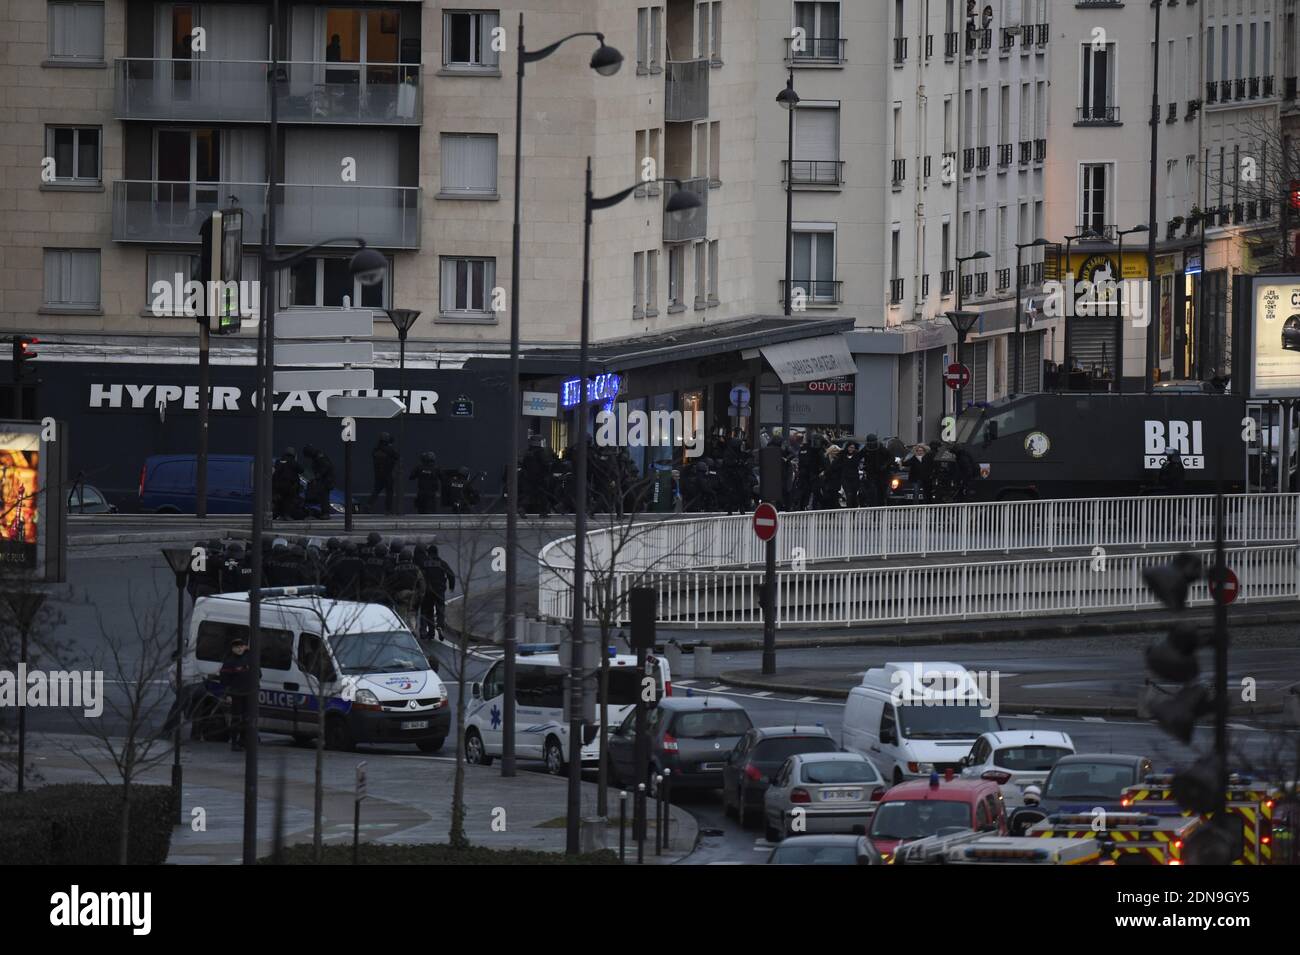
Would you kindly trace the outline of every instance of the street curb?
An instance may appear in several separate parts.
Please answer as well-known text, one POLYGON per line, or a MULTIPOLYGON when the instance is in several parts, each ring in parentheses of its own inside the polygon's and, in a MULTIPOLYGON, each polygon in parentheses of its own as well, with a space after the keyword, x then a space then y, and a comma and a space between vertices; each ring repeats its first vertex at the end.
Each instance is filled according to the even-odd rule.
MULTIPOLYGON (((1060 705, 1042 705, 999 702, 999 711, 1004 713, 1019 714, 1109 716, 1122 716, 1140 719, 1136 706, 1100 706, 1084 704, 1068 706, 1060 705)), ((724 685, 742 688, 821 697, 829 699, 848 699, 849 689, 840 690, 831 688, 757 680, 732 671, 720 673, 718 679, 724 685)), ((1243 719, 1284 712, 1281 706, 1257 707, 1249 713, 1229 713, 1229 718, 1243 719)))

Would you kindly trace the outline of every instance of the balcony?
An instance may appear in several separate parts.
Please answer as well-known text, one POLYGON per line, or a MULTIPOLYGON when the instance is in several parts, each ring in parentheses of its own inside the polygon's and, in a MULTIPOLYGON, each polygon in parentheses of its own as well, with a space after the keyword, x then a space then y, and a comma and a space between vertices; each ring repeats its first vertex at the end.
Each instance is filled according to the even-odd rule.
POLYGON ((1245 99, 1246 97, 1247 82, 1245 78, 1237 78, 1235 81, 1235 99, 1245 99))
POLYGON ((1000 268, 996 270, 996 288, 1000 291, 1008 289, 1011 283, 1011 268, 1000 268))
POLYGON ((792 164, 783 159, 783 182, 787 181, 794 185, 838 186, 843 184, 843 173, 844 161, 812 160, 794 160, 792 164))
POLYGON ((976 165, 977 169, 984 170, 988 168, 990 159, 990 146, 981 146, 977 148, 977 158, 976 165))
MULTIPOLYGON (((841 293, 842 281, 822 280, 812 280, 796 277, 792 283, 793 287, 792 296, 797 295, 801 290, 807 298, 807 303, 811 305, 827 306, 838 305, 842 301, 841 293)), ((780 302, 784 303, 785 295, 785 280, 778 280, 780 296, 780 302)))
POLYGON ((904 63, 907 58, 907 37, 895 37, 893 41, 893 61, 896 66, 904 63))
POLYGON ((1187 100, 1186 108, 1186 112, 1184 117, 1185 121, 1193 119, 1196 114, 1201 108, 1202 104, 1200 100, 1196 99, 1187 100))
POLYGON ((1206 82, 1206 93, 1205 100, 1207 104, 1213 104, 1218 102, 1219 85, 1218 81, 1211 80, 1206 82))
POLYGON ((941 295, 946 296, 951 295, 953 291, 955 272, 953 269, 948 269, 941 272, 941 295))
POLYGON ((1248 97, 1252 99, 1258 98, 1260 91, 1260 77, 1251 77, 1247 79, 1248 87, 1248 97))
POLYGON ((847 39, 838 37, 804 37, 802 41, 803 50, 792 49, 796 38, 787 37, 785 41, 786 45, 785 63, 796 66, 813 65, 838 65, 845 62, 847 39))
POLYGON ((976 149, 973 147, 966 147, 963 151, 963 171, 967 173, 971 172, 975 168, 976 149))
POLYGON ((1270 75, 1262 78, 1262 95, 1266 97, 1270 97, 1274 95, 1274 77, 1270 75))
POLYGON ((1075 126, 1108 126, 1119 125, 1120 110, 1118 106, 1106 105, 1090 105, 1077 107, 1075 126))
POLYGON ((957 55, 959 35, 956 31, 945 33, 944 38, 944 55, 946 59, 952 59, 957 55))
POLYGON ((974 277, 975 283, 975 295, 985 295, 988 290, 988 271, 975 273, 974 277))
MULTIPOLYGON (((420 191, 418 187, 290 184, 280 185, 281 197, 277 205, 277 242, 286 245, 308 245, 335 237, 362 237, 375 247, 417 249, 420 244, 420 191)), ((245 244, 259 244, 266 183, 209 183, 121 180, 113 182, 113 241, 124 242, 198 244, 200 226, 214 210, 231 205, 231 195, 245 212, 245 244)))
POLYGON ((1045 161, 1046 155, 1046 147, 1047 143, 1045 138, 1034 139, 1034 161, 1040 163, 1045 161))
POLYGON ((1178 106, 1177 102, 1170 102, 1168 106, 1166 122, 1171 123, 1175 122, 1178 118, 1178 106))
POLYGON ((1263 199, 1259 201, 1259 219, 1266 221, 1272 219, 1272 200, 1268 199, 1263 199))
POLYGON ((1033 263, 1027 263, 1020 266, 1017 273, 1017 282, 1021 287, 1033 285, 1033 263))
POLYGON ((902 278, 892 278, 889 283, 889 296, 891 305, 898 305, 903 301, 905 280, 902 278))
POLYGON ((1040 48, 1046 47, 1049 41, 1050 31, 1050 26, 1046 23, 1042 23, 1037 25, 1036 45, 1040 48))
POLYGON ((957 154, 954 150, 949 152, 944 152, 941 159, 942 179, 945 184, 949 183, 954 179, 957 168, 957 154))
POLYGON ((992 48, 993 36, 993 31, 991 27, 989 28, 983 28, 977 31, 979 43, 979 51, 982 55, 986 54, 992 48))
POLYGON ((683 61, 667 61, 666 66, 664 119, 669 122, 685 122, 707 119, 709 112, 709 80, 711 69, 708 57, 683 61))
POLYGON ((900 188, 906 177, 906 159, 900 158, 892 160, 891 177, 891 183, 894 188, 900 188))
POLYGON ((1040 285, 1044 282, 1045 274, 1045 262, 1031 263, 1031 284, 1040 285))
MULTIPOLYGON (((120 58, 115 61, 115 115, 118 119, 156 121, 269 122, 268 62, 248 61, 120 58)), ((282 62, 278 105, 280 121, 290 123, 327 123, 393 125, 419 125, 422 120, 422 99, 418 64, 351 64, 308 62, 282 62)))
POLYGON ((1087 237, 1076 241, 1080 243, 1103 241, 1115 241, 1117 225, 1108 223, 1094 223, 1090 224, 1081 224, 1076 233, 1090 233, 1087 237))
POLYGON ((1022 165, 1027 165, 1031 163, 1033 159, 1034 146, 1033 141, 1020 141, 1019 146, 1019 163, 1022 165))
POLYGON ((1014 145, 1011 143, 998 144, 998 166, 1001 168, 1009 167, 1012 163, 1014 158, 1014 145))
POLYGON ((1004 28, 1001 30, 1000 45, 1000 55, 1008 55, 1014 47, 1018 28, 1004 28))
POLYGON ((665 182, 664 196, 665 210, 663 217, 663 241, 667 243, 686 241, 704 238, 707 231, 707 205, 709 190, 709 179, 705 177, 683 180, 680 187, 674 182, 665 182), (702 203, 697 207, 672 213, 666 211, 667 203, 679 188, 692 191, 702 203))
POLYGON ((961 294, 964 299, 973 296, 974 286, 974 276, 971 274, 962 275, 961 282, 961 294))

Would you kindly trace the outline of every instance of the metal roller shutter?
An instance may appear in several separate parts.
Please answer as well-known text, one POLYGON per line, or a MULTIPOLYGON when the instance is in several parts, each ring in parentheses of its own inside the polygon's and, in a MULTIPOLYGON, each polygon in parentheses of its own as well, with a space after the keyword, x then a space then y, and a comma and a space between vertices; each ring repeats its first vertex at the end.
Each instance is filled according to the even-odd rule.
POLYGON ((968 389, 964 390, 964 400, 968 402, 988 400, 988 375, 987 368, 989 343, 984 341, 975 343, 970 347, 969 358, 964 358, 971 370, 971 383, 968 389))
POLYGON ((1072 353, 1084 370, 1091 372, 1096 369, 1098 373, 1113 366, 1115 347, 1115 319, 1111 318, 1075 317, 1070 320, 1070 337, 1072 353))
POLYGON ((1044 332, 1032 332, 1023 334, 1021 377, 1020 393, 1025 394, 1039 393, 1042 389, 1042 359, 1044 332))

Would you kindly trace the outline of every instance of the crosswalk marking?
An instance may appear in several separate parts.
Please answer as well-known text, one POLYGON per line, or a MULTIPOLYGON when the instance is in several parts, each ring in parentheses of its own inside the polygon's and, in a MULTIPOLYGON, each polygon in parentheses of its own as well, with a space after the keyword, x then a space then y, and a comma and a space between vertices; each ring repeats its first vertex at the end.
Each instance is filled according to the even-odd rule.
POLYGON ((819 701, 819 698, 814 696, 804 696, 795 701, 803 703, 819 701))
POLYGON ((1084 716, 1081 718, 1083 722, 1102 723, 1107 722, 1103 717, 1091 716, 1084 716))
POLYGON ((760 698, 766 698, 772 696, 772 691, 757 691, 751 694, 753 697, 760 698))

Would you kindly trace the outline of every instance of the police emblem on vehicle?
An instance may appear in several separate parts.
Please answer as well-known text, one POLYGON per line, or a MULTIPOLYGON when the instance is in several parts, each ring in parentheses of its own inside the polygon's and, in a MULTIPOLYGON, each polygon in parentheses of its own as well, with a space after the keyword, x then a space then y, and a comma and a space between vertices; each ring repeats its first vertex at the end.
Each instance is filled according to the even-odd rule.
POLYGON ((1036 431, 1031 433, 1025 438, 1024 445, 1025 450, 1035 459, 1041 458, 1047 454, 1051 446, 1050 440, 1046 434, 1040 431, 1036 431))

